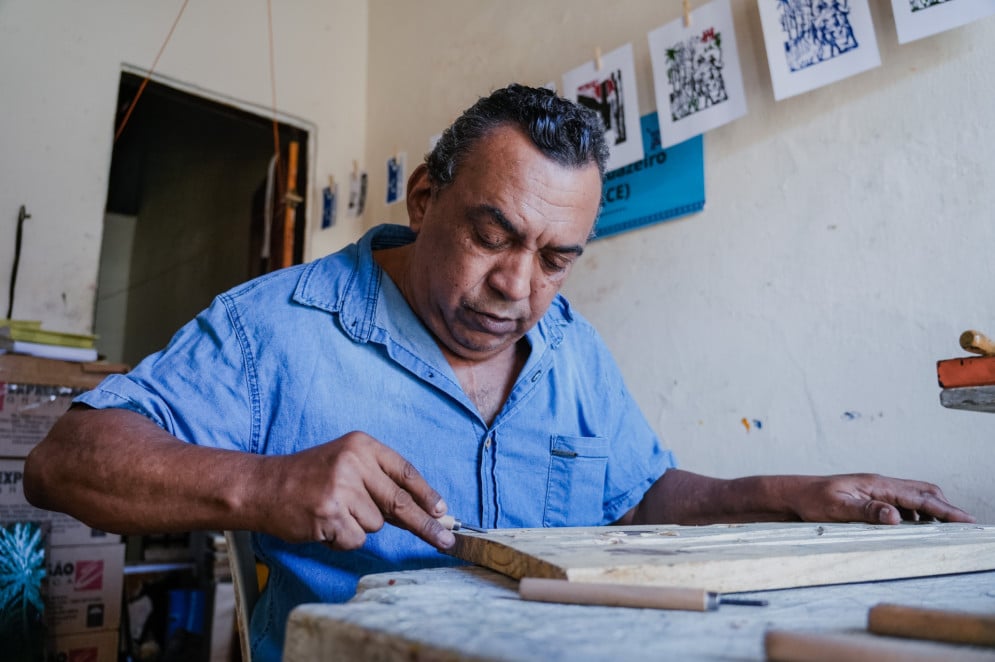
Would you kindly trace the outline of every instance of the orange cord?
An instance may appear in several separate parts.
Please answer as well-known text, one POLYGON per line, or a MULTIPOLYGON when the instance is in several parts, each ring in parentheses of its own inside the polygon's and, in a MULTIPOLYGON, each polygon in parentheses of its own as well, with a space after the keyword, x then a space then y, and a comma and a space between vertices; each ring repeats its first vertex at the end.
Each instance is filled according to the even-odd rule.
POLYGON ((139 99, 142 95, 152 75, 159 60, 177 25, 189 1, 190 0, 184 0, 182 5, 164 41, 161 46, 149 71, 139 88, 115 134, 114 143, 116 143, 123 131, 139 99))
MULTIPOLYGON (((279 128, 277 118, 276 83, 273 32, 272 9, 272 0, 267 0, 269 45, 270 73, 271 81, 273 120, 273 127, 274 147, 276 160, 275 167, 275 178, 277 189, 275 193, 279 193, 280 182, 282 181, 281 172, 281 154, 279 134, 279 128)), ((280 199, 278 195, 276 199, 280 199)))

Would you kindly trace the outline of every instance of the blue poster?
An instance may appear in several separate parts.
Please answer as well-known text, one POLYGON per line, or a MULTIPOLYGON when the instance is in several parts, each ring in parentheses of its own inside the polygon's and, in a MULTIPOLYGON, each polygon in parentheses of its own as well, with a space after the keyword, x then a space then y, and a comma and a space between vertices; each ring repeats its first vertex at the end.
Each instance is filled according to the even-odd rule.
POLYGON ((660 132, 657 112, 641 116, 641 128, 643 133, 644 159, 606 173, 603 191, 604 206, 595 227, 595 239, 702 211, 705 201, 703 138, 699 135, 666 149, 661 148, 660 132))

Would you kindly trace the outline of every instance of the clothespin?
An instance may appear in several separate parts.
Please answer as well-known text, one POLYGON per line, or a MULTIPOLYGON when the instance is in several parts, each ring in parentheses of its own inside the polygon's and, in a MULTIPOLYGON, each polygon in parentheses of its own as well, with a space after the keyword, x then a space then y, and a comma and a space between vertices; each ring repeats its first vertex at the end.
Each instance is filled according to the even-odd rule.
POLYGON ((358 176, 359 170, 358 161, 354 159, 352 163, 353 163, 353 166, 352 173, 354 176, 358 176))
POLYGON ((335 186, 334 176, 329 174, 328 179, 328 188, 332 190, 334 190, 335 186))
POLYGON ((595 47, 595 52, 594 59, 596 71, 600 72, 602 68, 601 50, 600 47, 595 47))
POLYGON ((687 28, 691 26, 690 5, 690 0, 683 0, 683 12, 684 26, 687 28))

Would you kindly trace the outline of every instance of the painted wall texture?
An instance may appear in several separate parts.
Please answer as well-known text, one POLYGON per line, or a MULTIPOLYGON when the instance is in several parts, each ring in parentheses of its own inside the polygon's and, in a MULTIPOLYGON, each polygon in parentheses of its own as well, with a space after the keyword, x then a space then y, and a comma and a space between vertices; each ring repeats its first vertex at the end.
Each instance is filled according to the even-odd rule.
MULTIPOLYGON (((994 208, 995 146, 995 20, 990 19, 899 47, 889 3, 871 3, 883 65, 862 75, 775 104, 755 1, 733 3, 749 115, 705 136, 707 204, 704 213, 592 243, 564 290, 575 306, 600 329, 649 420, 687 469, 725 477, 762 472, 820 473, 870 471, 939 482, 949 497, 986 521, 995 521, 993 415, 942 409, 934 361, 962 354, 956 340, 963 329, 977 327, 995 332, 994 208)), ((393 150, 407 150, 410 164, 428 148, 428 140, 478 97, 511 81, 542 85, 603 52, 633 42, 642 115, 655 109, 646 32, 680 16, 680 4, 653 1, 485 2, 371 0, 368 163, 378 169, 393 150)), ((372 177, 369 223, 405 219, 403 205, 384 206, 383 175, 372 177)))
MULTIPOLYGON (((0 87, 5 120, 0 127, 0 262, 2 315, 6 312, 18 207, 24 203, 32 217, 25 224, 23 251, 15 295, 14 317, 41 320, 48 329, 83 332, 91 331, 119 80, 123 64, 147 70, 152 64, 183 3, 176 1, 149 3, 104 0, 88 3, 9 0, 0 3, 0 87)), ((365 2, 304 0, 272 3, 277 109, 285 116, 304 119, 316 127, 314 163, 315 189, 308 192, 312 205, 320 205, 320 188, 331 174, 344 182, 354 161, 364 153, 367 32, 367 8, 365 2)), ((156 67, 156 72, 188 86, 268 112, 273 103, 270 69, 266 4, 219 0, 189 3, 156 67)), ((341 217, 335 228, 311 233, 306 257, 324 254, 355 238, 362 222, 341 217)), ((320 210, 308 222, 318 224, 320 210)))

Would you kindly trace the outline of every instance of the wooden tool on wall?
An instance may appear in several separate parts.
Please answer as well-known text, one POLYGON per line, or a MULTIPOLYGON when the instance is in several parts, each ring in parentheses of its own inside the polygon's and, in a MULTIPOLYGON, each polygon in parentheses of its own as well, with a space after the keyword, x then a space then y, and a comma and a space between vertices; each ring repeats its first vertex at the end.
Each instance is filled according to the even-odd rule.
POLYGON ((296 213, 297 205, 304 200, 298 193, 297 188, 299 149, 299 143, 291 140, 288 146, 287 169, 287 185, 285 193, 281 248, 279 255, 279 268, 291 266, 294 262, 295 235, 296 229, 296 213))
POLYGON ((995 356, 995 343, 983 333, 975 330, 967 330, 962 333, 959 340, 962 348, 972 353, 984 356, 995 356))

